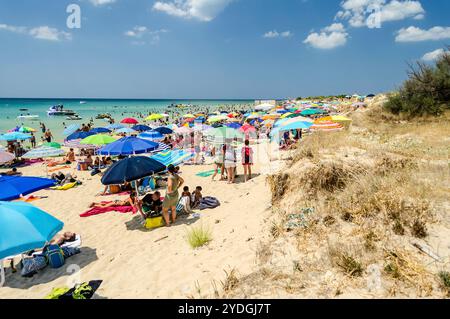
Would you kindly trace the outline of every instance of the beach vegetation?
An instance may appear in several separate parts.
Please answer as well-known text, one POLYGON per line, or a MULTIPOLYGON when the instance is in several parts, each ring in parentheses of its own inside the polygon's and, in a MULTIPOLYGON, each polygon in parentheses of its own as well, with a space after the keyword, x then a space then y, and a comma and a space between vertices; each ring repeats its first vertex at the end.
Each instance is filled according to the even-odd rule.
POLYGON ((450 272, 444 271, 440 271, 438 275, 441 281, 441 284, 443 288, 447 291, 447 294, 450 294, 450 272))
POLYGON ((402 115, 410 118, 424 116, 438 116, 450 109, 450 53, 448 48, 436 61, 434 65, 427 64, 423 62, 418 62, 414 65, 410 63, 409 67, 408 78, 402 85, 397 92, 391 94, 384 105, 384 109, 396 115, 402 115))
POLYGON ((201 227, 194 227, 190 229, 187 233, 187 240, 189 244, 193 249, 201 247, 207 244, 212 240, 212 236, 211 231, 203 226, 199 226, 201 227))

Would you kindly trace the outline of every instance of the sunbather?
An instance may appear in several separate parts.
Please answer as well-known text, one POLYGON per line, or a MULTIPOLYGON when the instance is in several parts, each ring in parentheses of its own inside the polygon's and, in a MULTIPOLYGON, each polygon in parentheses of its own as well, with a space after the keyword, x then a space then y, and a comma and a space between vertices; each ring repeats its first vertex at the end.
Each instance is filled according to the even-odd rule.
POLYGON ((77 236, 75 233, 69 232, 65 232, 64 234, 55 239, 54 239, 49 243, 54 244, 55 244, 60 246, 66 243, 75 241, 77 236))
POLYGON ((116 200, 112 202, 108 203, 93 203, 88 207, 93 208, 95 207, 100 208, 114 207, 121 206, 126 206, 139 207, 138 203, 138 199, 136 195, 136 192, 132 191, 129 196, 129 197, 123 200, 116 200))

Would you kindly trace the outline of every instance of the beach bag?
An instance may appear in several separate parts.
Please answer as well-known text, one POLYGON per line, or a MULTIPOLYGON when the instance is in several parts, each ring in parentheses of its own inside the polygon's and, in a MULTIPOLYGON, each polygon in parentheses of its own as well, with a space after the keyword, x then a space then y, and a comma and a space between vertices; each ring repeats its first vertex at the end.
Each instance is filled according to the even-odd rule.
POLYGON ((207 196, 202 198, 198 207, 198 209, 202 210, 209 209, 213 209, 221 205, 218 199, 214 197, 207 196))
POLYGON ((51 268, 59 268, 63 266, 65 261, 64 253, 60 246, 56 245, 49 245, 46 251, 46 254, 49 264, 51 268))
POLYGON ((157 217, 155 217, 147 218, 145 224, 145 228, 148 229, 153 229, 161 227, 164 225, 163 217, 161 216, 157 217))

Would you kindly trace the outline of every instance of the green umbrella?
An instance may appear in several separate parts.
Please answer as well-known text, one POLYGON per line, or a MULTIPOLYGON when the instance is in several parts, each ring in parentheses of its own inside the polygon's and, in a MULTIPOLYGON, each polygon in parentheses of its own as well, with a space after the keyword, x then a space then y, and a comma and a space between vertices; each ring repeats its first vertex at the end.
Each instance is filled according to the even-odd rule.
POLYGON ((80 144, 83 145, 98 145, 96 146, 102 145, 106 145, 115 142, 116 140, 115 138, 108 135, 102 134, 96 134, 98 135, 93 135, 86 138, 80 141, 80 144))
POLYGON ((62 146, 58 143, 54 142, 51 142, 43 144, 43 146, 55 148, 60 149, 61 147, 62 146))
POLYGON ((325 112, 323 110, 317 109, 307 109, 303 111, 300 114, 304 116, 320 114, 324 114, 325 112))
POLYGON ((237 130, 227 127, 218 127, 220 128, 215 128, 208 131, 206 135, 208 140, 208 141, 218 143, 223 143, 227 140, 232 140, 236 139, 240 140, 244 139, 244 134, 240 132, 237 130))

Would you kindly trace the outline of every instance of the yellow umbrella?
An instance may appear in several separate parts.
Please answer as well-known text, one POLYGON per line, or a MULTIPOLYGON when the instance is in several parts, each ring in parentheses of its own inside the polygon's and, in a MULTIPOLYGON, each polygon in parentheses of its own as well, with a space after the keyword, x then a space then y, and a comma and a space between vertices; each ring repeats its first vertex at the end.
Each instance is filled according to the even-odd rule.
POLYGON ((153 121, 158 120, 164 117, 163 115, 159 114, 152 114, 146 118, 145 117, 145 121, 153 121))
POLYGON ((283 118, 282 119, 287 117, 293 114, 294 113, 289 112, 284 114, 279 118, 283 118))
POLYGON ((182 117, 187 118, 195 118, 197 117, 192 114, 187 114, 182 117))

